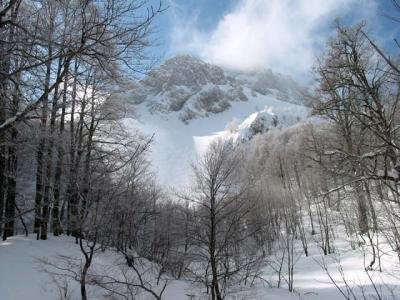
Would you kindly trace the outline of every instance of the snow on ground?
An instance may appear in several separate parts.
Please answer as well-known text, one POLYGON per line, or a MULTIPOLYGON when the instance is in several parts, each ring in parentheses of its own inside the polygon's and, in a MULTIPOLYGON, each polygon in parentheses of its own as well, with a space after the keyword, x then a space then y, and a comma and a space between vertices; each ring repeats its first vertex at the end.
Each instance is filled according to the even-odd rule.
MULTIPOLYGON (((43 272, 43 265, 39 259, 44 259, 60 263, 58 256, 66 256, 74 258, 83 258, 78 246, 74 242, 74 238, 64 237, 54 237, 46 241, 36 241, 34 234, 28 237, 22 236, 11 237, 9 240, 0 242, 0 299, 9 300, 48 300, 65 299, 60 297, 60 292, 52 276, 47 273, 43 272)), ((163 295, 163 299, 170 300, 187 300, 189 295, 194 294, 198 295, 202 293, 187 282, 183 281, 171 281, 168 285, 163 295)), ((246 299, 297 299, 297 297, 284 290, 256 288, 251 291, 246 293, 246 299)), ((115 259, 115 255, 107 251, 96 256, 94 260, 93 267, 99 269, 99 266, 105 270, 113 268, 112 264, 115 259)), ((80 288, 78 283, 71 279, 68 280, 69 300, 80 299, 80 288)), ((88 286, 89 299, 104 299, 105 290, 88 286)), ((152 299, 149 295, 142 293, 136 299, 152 299)), ((194 299, 207 299, 207 296, 198 296, 194 299)), ((235 298, 230 299, 241 299, 237 293, 235 298)))
MULTIPOLYGON (((235 300, 242 299, 274 299, 335 300, 344 298, 332 283, 320 264, 323 260, 340 287, 345 287, 341 275, 337 270, 339 258, 344 271, 345 279, 354 289, 355 296, 362 298, 363 292, 367 299, 375 299, 373 287, 363 268, 365 262, 368 263, 370 258, 367 251, 366 261, 362 248, 352 249, 344 237, 335 239, 336 254, 323 256, 316 243, 310 241, 310 256, 306 257, 302 254, 301 243, 296 241, 295 255, 297 260, 294 270, 294 293, 289 293, 284 278, 280 289, 276 288, 277 276, 269 266, 264 269, 262 276, 269 284, 258 282, 252 287, 239 287, 227 296, 227 299, 235 300)), ((83 257, 73 239, 68 237, 52 237, 46 241, 36 241, 34 234, 28 237, 20 236, 13 237, 6 241, 0 242, 0 299, 11 300, 29 299, 34 300, 51 300, 60 299, 59 290, 51 276, 43 271, 43 265, 39 259, 60 263, 60 255, 75 258, 79 262, 83 257)), ((397 257, 382 244, 382 249, 386 251, 382 258, 382 266, 383 272, 374 271, 370 273, 377 285, 389 299, 396 299, 396 295, 400 295, 400 284, 398 278, 390 274, 399 274, 397 257), (380 277, 384 280, 384 285, 379 285, 380 277), (389 294, 393 292, 394 298, 389 294)), ((169 300, 184 300, 189 299, 189 295, 196 295, 195 299, 208 299, 200 287, 183 280, 174 280, 169 283, 162 299, 169 300)), ((108 274, 114 272, 117 259, 116 254, 110 251, 96 253, 92 268, 98 273, 108 274)), ((68 285, 71 300, 80 299, 78 283, 70 278, 68 285)), ((104 299, 104 290, 88 286, 89 299, 104 299)), ((270 257, 271 262, 277 264, 280 258, 279 252, 270 257)), ((142 293, 136 299, 152 299, 147 295, 142 293)))
MULTIPOLYGON (((78 263, 83 262, 83 255, 80 251, 79 247, 73 238, 65 236, 57 237, 51 237, 46 241, 37 241, 32 233, 29 237, 21 236, 12 237, 5 241, 0 242, 0 300, 48 300, 65 299, 60 297, 60 292, 55 281, 53 276, 43 271, 43 268, 54 271, 56 270, 41 262, 42 259, 53 262, 59 266, 65 266, 64 261, 60 257, 68 257, 77 261, 78 263)), ((95 254, 93 265, 90 270, 96 270, 96 274, 103 273, 109 275, 115 271, 116 263, 119 257, 114 253, 110 251, 106 251, 95 254)), ((165 292, 165 299, 187 300, 186 295, 189 291, 187 283, 182 281, 176 281, 169 284, 165 292)), ((68 281, 68 288, 70 296, 70 300, 80 299, 80 287, 77 281, 70 279, 68 281)), ((88 285, 88 291, 89 299, 104 299, 105 290, 88 285)), ((146 294, 142 294, 138 299, 151 299, 146 294)), ((65 284, 58 279, 62 286, 65 284)))
POLYGON ((210 114, 205 118, 192 119, 188 124, 183 123, 179 118, 178 113, 173 112, 166 114, 155 113, 151 114, 146 106, 146 102, 135 107, 136 111, 135 118, 129 118, 125 119, 125 124, 133 130, 138 128, 142 131, 149 135, 155 134, 151 157, 153 165, 157 168, 157 173, 161 182, 166 186, 179 187, 190 183, 191 170, 190 163, 194 161, 207 150, 209 143, 218 137, 227 138, 231 138, 232 134, 226 129, 227 125, 233 121, 235 121, 243 127, 249 126, 251 119, 257 116, 256 112, 261 113, 278 116, 279 125, 284 126, 293 125, 301 119, 306 119, 309 110, 306 107, 282 101, 276 99, 277 95, 271 94, 265 96, 257 93, 253 93, 247 89, 243 89, 249 100, 245 101, 231 102, 232 107, 224 112, 214 114, 210 114))
MULTIPOLYGON (((373 286, 364 268, 364 266, 370 263, 371 256, 368 247, 364 251, 363 248, 351 249, 349 243, 341 239, 335 241, 336 246, 335 253, 325 256, 322 254, 322 250, 318 248, 316 244, 311 245, 310 250, 310 255, 306 258, 302 252, 300 243, 298 240, 295 252, 296 259, 294 277, 294 293, 298 295, 301 299, 325 299, 323 300, 345 299, 334 285, 323 266, 325 264, 327 269, 337 285, 346 293, 346 286, 344 279, 349 285, 358 299, 363 299, 362 293, 366 294, 366 299, 377 299, 373 286), (343 278, 340 272, 341 268, 343 271, 343 278), (365 257, 363 253, 367 253, 365 257)), ((377 287, 384 296, 382 299, 392 299, 391 294, 400 295, 400 280, 393 274, 399 274, 398 269, 399 263, 394 253, 382 244, 381 248, 386 250, 386 254, 381 257, 382 272, 378 271, 377 261, 374 267, 374 271, 368 271, 377 287)), ((272 283, 277 281, 277 273, 268 267, 264 271, 264 278, 272 283)), ((281 257, 281 253, 277 253, 272 256, 276 259, 275 264, 281 257)), ((282 288, 286 287, 285 279, 282 280, 282 288)))
MULTIPOLYGON (((0 289, 1 299, 10 300, 28 299, 37 300, 35 299, 51 300, 58 299, 58 290, 51 277, 41 272, 41 264, 38 263, 38 258, 49 258, 57 255, 57 253, 68 255, 75 255, 79 258, 79 250, 72 240, 66 237, 54 238, 46 242, 40 242, 35 240, 33 235, 28 237, 20 236, 11 237, 7 240, 0 243, 0 261, 1 265, 0 272, 0 289)), ((71 288, 78 289, 78 285, 72 283, 71 288)))

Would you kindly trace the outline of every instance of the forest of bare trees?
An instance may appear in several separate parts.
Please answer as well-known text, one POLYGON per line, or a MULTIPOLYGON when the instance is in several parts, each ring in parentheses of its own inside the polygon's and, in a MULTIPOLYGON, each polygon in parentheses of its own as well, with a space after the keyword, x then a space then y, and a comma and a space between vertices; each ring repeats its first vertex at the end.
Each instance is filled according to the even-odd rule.
POLYGON ((118 128, 116 121, 123 112, 122 108, 111 104, 112 96, 126 79, 122 75, 128 68, 133 76, 149 67, 152 59, 146 56, 151 21, 161 11, 161 7, 146 10, 143 2, 107 1, 99 2, 83 1, 7 1, 2 4, 1 18, 1 54, 2 60, 1 83, 1 173, 1 196, 0 206, 2 211, 0 224, 4 226, 3 239, 14 234, 16 215, 22 220, 33 212, 33 229, 39 239, 47 239, 49 228, 56 236, 64 232, 78 237, 80 233, 80 226, 95 198, 96 183, 115 173, 124 165, 141 156, 150 140, 129 134, 118 128), (34 203, 26 203, 19 197, 16 187, 18 183, 17 173, 26 172, 35 177, 34 203), (27 165, 28 157, 32 157, 32 164, 27 165))

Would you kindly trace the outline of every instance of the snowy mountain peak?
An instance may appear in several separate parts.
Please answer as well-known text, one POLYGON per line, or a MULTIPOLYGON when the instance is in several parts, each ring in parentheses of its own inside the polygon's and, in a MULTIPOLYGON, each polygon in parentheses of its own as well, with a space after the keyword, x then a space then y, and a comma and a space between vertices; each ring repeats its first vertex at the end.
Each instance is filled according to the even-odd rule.
POLYGON ((302 89, 294 80, 287 76, 276 74, 269 70, 253 72, 243 72, 228 70, 205 62, 198 58, 187 55, 181 55, 169 59, 153 71, 145 78, 140 83, 132 92, 133 103, 144 105, 149 112, 162 115, 166 118, 175 117, 187 124, 192 120, 223 112, 230 109, 235 102, 246 102, 251 97, 263 96, 273 94, 278 99, 291 103, 297 103, 301 102, 302 89))
POLYGON ((206 63, 199 59, 188 55, 180 55, 167 60, 159 67, 151 72, 148 77, 143 80, 144 84, 153 88, 159 92, 167 90, 173 86, 183 86, 197 88, 204 85, 210 84, 220 85, 227 84, 229 80, 225 77, 224 70, 219 67, 206 63))

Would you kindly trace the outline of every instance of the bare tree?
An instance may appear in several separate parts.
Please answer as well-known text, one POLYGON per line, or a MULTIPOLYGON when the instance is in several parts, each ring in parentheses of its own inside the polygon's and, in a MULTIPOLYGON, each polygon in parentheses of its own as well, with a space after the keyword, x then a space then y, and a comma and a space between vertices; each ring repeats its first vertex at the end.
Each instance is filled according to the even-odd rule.
POLYGON ((260 256, 257 250, 252 251, 244 246, 251 243, 250 233, 245 229, 252 206, 247 200, 246 195, 247 184, 239 182, 240 153, 234 150, 231 144, 220 141, 210 145, 209 150, 194 168, 195 180, 195 186, 192 195, 185 197, 193 206, 195 213, 190 238, 196 252, 191 270, 197 279, 201 279, 204 284, 211 289, 211 299, 223 299, 227 288, 233 281, 240 283, 243 278, 242 276, 247 267, 251 266, 253 270, 257 268, 260 256), (201 263, 200 270, 196 261, 201 263))

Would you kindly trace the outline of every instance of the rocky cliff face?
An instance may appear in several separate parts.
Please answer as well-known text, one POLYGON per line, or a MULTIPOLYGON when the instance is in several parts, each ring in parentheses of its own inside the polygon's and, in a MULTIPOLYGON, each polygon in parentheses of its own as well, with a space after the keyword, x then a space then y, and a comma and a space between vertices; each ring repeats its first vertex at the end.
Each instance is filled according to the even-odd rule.
POLYGON ((175 113, 180 120, 187 123, 194 119, 206 117, 212 114, 217 114, 229 109, 233 102, 247 102, 249 91, 253 97, 274 93, 278 99, 292 103, 302 103, 302 89, 294 80, 289 77, 276 74, 269 70, 246 73, 229 70, 204 62, 197 58, 185 55, 171 58, 154 70, 132 90, 132 101, 136 104, 144 103, 150 113, 167 114, 175 113))

